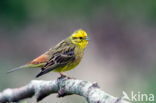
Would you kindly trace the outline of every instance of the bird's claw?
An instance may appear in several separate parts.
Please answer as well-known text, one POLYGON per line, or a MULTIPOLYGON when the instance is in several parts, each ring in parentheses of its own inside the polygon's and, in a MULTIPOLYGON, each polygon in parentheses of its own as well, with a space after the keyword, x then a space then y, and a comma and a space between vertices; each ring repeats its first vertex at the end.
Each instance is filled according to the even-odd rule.
POLYGON ((60 77, 58 79, 66 78, 69 79, 75 79, 75 78, 67 76, 67 75, 60 73, 60 77))
POLYGON ((67 76, 63 74, 62 73, 58 79, 62 79, 67 77, 67 76))

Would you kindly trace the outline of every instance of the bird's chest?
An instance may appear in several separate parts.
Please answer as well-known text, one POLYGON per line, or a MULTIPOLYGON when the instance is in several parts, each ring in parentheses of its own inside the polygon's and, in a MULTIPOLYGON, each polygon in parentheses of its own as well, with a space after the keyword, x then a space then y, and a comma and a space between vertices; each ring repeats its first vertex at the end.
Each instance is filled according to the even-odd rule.
POLYGON ((84 52, 82 51, 85 51, 79 48, 76 48, 74 52, 75 54, 75 62, 76 60, 78 64, 81 60, 84 54, 84 52))

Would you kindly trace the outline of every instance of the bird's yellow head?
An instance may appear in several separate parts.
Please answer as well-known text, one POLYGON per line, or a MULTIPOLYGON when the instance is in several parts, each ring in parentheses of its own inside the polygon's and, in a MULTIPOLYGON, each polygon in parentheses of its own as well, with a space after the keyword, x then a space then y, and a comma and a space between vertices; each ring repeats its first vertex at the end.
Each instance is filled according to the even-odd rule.
POLYGON ((80 46, 82 48, 86 48, 86 47, 88 43, 88 39, 89 41, 88 36, 88 35, 84 30, 80 29, 76 31, 70 36, 70 38, 71 42, 75 44, 80 46))

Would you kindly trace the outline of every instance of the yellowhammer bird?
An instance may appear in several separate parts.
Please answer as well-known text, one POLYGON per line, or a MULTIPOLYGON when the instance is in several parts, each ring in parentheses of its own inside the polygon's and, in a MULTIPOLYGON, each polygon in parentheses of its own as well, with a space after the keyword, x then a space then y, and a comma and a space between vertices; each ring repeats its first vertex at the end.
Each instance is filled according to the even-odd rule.
POLYGON ((29 68, 41 68, 41 72, 36 75, 36 77, 42 76, 43 75, 51 71, 58 72, 62 75, 63 75, 62 72, 68 71, 76 67, 80 62, 84 54, 84 51, 88 43, 88 36, 86 32, 83 30, 82 29, 75 31, 73 34, 64 40, 63 40, 59 43, 53 48, 51 48, 46 52, 40 56, 28 63, 17 68, 15 68, 7 72, 12 72, 18 70, 18 69, 29 68))

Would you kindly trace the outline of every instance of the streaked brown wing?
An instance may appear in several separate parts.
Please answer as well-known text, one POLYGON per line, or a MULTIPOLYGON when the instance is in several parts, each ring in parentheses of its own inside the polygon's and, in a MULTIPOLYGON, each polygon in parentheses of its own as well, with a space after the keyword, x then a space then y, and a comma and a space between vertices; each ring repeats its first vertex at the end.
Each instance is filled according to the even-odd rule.
POLYGON ((41 67, 41 72, 39 74, 38 73, 36 77, 38 77, 49 72, 50 71, 51 71, 59 67, 64 66, 69 63, 73 61, 74 61, 75 57, 74 52, 75 47, 74 46, 72 47, 64 48, 64 50, 58 51, 55 53, 53 55, 45 65, 42 69, 41 67))

